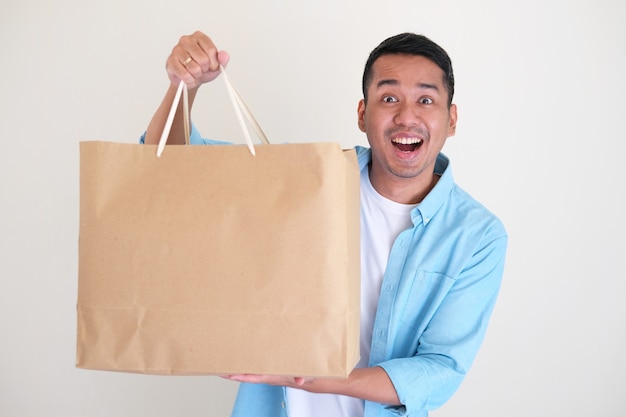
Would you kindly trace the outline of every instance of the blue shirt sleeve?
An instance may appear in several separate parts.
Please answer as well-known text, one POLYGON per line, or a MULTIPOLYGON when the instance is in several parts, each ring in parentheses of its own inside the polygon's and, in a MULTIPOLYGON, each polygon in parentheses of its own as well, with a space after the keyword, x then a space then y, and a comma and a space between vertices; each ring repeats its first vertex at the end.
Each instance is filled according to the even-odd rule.
MULTIPOLYGON (((193 123, 191 123, 190 137, 189 141, 191 145, 210 145, 231 144, 228 142, 202 138, 200 133, 193 123)), ((145 143, 145 139, 146 131, 141 136, 139 140, 140 145, 145 143)))

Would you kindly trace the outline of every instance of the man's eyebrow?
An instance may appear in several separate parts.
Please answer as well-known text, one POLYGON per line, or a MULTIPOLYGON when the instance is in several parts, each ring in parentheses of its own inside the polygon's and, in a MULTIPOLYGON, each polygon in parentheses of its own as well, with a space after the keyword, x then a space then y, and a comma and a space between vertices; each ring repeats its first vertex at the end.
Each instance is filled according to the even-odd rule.
MULTIPOLYGON (((395 79, 382 79, 377 82, 376 87, 379 88, 383 86, 388 85, 394 86, 399 85, 399 81, 395 79)), ((434 90, 438 92, 439 92, 439 87, 435 84, 423 83, 419 83, 415 86, 419 89, 434 90)))
POLYGON ((436 84, 422 83, 418 83, 417 86, 420 89, 430 89, 439 92, 439 88, 436 84))
POLYGON ((383 80, 379 80, 376 86, 379 88, 386 85, 390 85, 394 86, 399 84, 399 82, 397 80, 393 79, 381 79, 383 80))

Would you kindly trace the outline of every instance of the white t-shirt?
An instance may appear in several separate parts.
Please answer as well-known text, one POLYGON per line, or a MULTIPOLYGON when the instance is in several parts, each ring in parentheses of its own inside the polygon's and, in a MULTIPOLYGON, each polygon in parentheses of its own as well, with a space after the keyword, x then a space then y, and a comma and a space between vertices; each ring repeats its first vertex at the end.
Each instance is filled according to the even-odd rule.
MULTIPOLYGON (((399 233, 412 226, 410 212, 416 205, 399 204, 383 197, 372 187, 367 165, 361 172, 361 323, 360 350, 361 358, 356 367, 368 367, 374 321, 383 277, 392 245, 399 233)), ((359 417, 364 415, 364 400, 335 394, 316 394, 297 389, 287 388, 287 412, 290 417, 359 417)))

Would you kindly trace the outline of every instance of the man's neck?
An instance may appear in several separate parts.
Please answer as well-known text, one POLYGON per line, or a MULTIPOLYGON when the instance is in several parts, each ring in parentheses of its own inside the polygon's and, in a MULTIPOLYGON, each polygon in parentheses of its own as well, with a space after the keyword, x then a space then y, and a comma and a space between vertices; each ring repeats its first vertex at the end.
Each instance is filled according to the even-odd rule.
POLYGON ((372 172, 372 164, 368 168, 371 183, 373 187, 380 195, 392 201, 402 204, 415 204, 420 203, 433 188, 441 177, 430 171, 428 176, 423 173, 416 177, 410 178, 401 178, 390 174, 384 175, 377 175, 381 173, 372 172))

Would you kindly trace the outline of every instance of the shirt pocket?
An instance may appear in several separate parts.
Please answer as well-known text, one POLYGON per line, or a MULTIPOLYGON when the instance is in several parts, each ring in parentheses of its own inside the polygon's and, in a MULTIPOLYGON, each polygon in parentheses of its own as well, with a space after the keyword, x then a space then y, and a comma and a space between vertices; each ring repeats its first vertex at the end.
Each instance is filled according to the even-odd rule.
POLYGON ((454 279, 442 273, 418 270, 413 278, 401 284, 398 295, 398 307, 399 321, 404 326, 409 326, 419 333, 422 333, 428 324, 454 283, 454 279))

